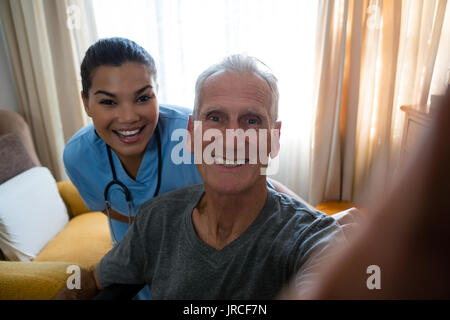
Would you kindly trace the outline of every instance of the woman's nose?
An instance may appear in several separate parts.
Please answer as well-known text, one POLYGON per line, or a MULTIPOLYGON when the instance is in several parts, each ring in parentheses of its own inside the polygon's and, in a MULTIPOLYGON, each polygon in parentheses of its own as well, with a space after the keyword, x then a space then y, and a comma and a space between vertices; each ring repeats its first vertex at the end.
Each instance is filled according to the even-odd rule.
POLYGON ((130 123, 135 122, 139 120, 139 115, 132 104, 125 104, 118 108, 118 118, 120 122, 125 123, 130 123))

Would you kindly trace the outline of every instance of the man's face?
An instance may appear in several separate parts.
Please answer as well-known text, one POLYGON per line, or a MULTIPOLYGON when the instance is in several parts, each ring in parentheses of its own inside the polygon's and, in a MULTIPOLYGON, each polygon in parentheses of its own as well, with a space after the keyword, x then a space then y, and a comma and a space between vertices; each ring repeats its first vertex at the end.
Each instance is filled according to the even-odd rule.
MULTIPOLYGON (((265 80, 257 76, 245 73, 220 72, 211 76, 206 80, 202 89, 202 98, 198 113, 198 119, 202 125, 202 140, 211 128, 221 133, 223 149, 221 151, 214 149, 211 153, 214 163, 205 165, 205 160, 197 166, 205 185, 223 194, 234 194, 244 192, 254 187, 266 184, 266 176, 261 174, 261 168, 266 167, 267 161, 260 159, 269 156, 271 145, 270 136, 271 122, 270 113, 271 97, 270 88, 265 80), (244 132, 253 132, 255 135, 248 135, 239 147, 238 138, 229 138, 229 133, 241 128, 244 132), (254 145, 257 145, 257 159, 254 158, 254 145), (261 145, 267 146, 261 153, 261 145), (228 156, 231 152, 232 158, 228 156), (266 142, 260 145, 261 141, 266 142)), ((205 155, 205 149, 217 139, 202 141, 202 153, 205 155)), ((191 121, 189 127, 191 136, 195 140, 194 126, 191 121)))

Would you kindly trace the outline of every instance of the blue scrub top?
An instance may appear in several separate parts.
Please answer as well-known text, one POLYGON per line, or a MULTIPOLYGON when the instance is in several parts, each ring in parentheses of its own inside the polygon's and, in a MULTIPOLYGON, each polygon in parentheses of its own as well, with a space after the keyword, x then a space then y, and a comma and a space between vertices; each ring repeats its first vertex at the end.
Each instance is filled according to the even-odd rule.
MULTIPOLYGON (((95 133, 94 126, 90 124, 77 132, 69 141, 65 147, 63 157, 64 163, 68 176, 77 188, 88 208, 93 211, 105 211, 104 191, 106 186, 113 178, 104 141, 95 133)), ((170 157, 174 147, 185 141, 185 136, 181 137, 175 141, 171 141, 172 132, 177 129, 186 129, 189 115, 191 110, 181 107, 166 105, 160 105, 157 129, 159 130, 161 139, 162 167, 159 195, 191 184, 203 183, 194 163, 193 155, 189 155, 190 164, 175 164, 170 157)), ((158 152, 156 136, 154 133, 145 151, 144 156, 135 181, 129 177, 116 154, 112 150, 112 156, 118 180, 125 184, 132 194, 132 216, 134 216, 142 203, 152 198, 156 188, 158 176, 158 152)), ((109 199, 114 210, 128 216, 128 210, 124 195, 119 186, 115 185, 110 188, 109 199)), ((118 242, 125 234, 128 224, 112 220, 116 238, 118 242), (116 225, 120 230, 116 230, 116 225)))

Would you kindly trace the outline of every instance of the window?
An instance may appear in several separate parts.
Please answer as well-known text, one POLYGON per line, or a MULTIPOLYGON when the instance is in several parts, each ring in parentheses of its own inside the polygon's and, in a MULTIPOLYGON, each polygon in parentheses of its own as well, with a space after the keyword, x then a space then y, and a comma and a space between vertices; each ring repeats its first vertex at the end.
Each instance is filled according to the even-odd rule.
POLYGON ((195 82, 198 75, 211 64, 218 62, 229 53, 245 53, 257 57, 269 66, 278 78, 280 95, 279 116, 283 122, 281 135, 280 170, 286 170, 285 177, 290 177, 287 171, 292 170, 292 164, 288 166, 283 165, 284 161, 289 162, 295 152, 296 166, 308 166, 300 157, 309 158, 309 152, 302 152, 309 147, 312 103, 315 39, 318 5, 318 1, 278 0, 159 0, 152 1, 143 0, 97 0, 93 2, 99 38, 117 36, 129 38, 147 49, 157 63, 159 88, 158 97, 160 103, 173 104, 193 108, 195 82))
POLYGON ((255 0, 249 1, 231 0, 161 0, 157 1, 139 0, 122 1, 114 0, 95 0, 94 7, 99 38, 117 36, 129 38, 146 48, 155 59, 158 67, 160 88, 159 97, 160 103, 176 104, 192 108, 194 96, 194 86, 197 76, 207 67, 228 54, 243 52, 257 57, 270 66, 279 79, 280 93, 280 116, 300 117, 303 111, 311 108, 311 99, 313 72, 317 2, 311 1, 285 0, 281 2, 276 0, 255 0))

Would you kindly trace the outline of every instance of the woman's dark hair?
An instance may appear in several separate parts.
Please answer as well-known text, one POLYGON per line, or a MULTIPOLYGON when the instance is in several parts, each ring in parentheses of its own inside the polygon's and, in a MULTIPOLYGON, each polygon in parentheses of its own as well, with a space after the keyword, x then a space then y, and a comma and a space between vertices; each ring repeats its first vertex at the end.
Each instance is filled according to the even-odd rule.
POLYGON ((103 65, 116 66, 120 66, 124 63, 129 62, 133 62, 142 63, 150 69, 155 80, 157 73, 154 60, 146 50, 133 41, 125 38, 113 37, 115 38, 109 38, 101 39, 94 44, 90 46, 86 53, 81 65, 82 93, 87 99, 89 90, 92 84, 91 79, 92 72, 98 67, 103 65))

